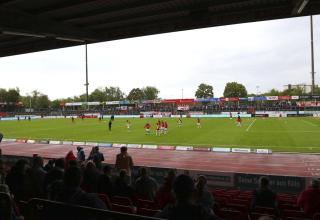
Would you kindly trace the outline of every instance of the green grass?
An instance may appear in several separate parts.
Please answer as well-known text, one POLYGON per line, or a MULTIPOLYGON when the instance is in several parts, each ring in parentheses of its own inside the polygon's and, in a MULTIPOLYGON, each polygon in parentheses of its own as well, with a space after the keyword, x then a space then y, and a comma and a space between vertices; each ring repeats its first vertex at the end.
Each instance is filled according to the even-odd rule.
POLYGON ((177 119, 167 119, 169 130, 168 134, 158 137, 153 133, 149 136, 145 135, 143 127, 147 121, 151 123, 154 133, 155 124, 157 119, 130 119, 132 126, 131 133, 126 130, 126 119, 115 119, 111 132, 107 131, 107 120, 99 121, 96 119, 76 119, 73 124, 70 119, 49 119, 26 121, 0 121, 0 131, 7 138, 45 139, 58 140, 87 141, 95 142, 153 144, 195 146, 240 147, 265 148, 283 152, 315 152, 320 153, 320 120, 312 118, 251 118, 243 119, 242 127, 236 127, 235 120, 225 119, 202 119, 202 128, 196 129, 196 121, 193 117, 189 119, 185 118, 181 128, 177 128, 177 119))

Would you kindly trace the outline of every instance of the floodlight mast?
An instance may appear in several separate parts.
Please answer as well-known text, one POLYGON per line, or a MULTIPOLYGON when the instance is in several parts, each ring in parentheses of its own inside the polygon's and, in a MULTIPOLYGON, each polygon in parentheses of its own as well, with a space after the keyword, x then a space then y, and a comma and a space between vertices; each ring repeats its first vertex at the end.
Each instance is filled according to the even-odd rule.
POLYGON ((88 90, 89 83, 88 82, 88 57, 87 48, 87 44, 85 44, 85 57, 86 73, 86 84, 85 82, 86 90, 86 100, 87 110, 89 110, 89 106, 88 103, 89 99, 88 90))
POLYGON ((311 92, 313 96, 314 94, 315 84, 315 80, 314 63, 314 51, 313 34, 313 18, 311 14, 310 18, 310 22, 311 38, 311 71, 312 81, 312 85, 311 92))

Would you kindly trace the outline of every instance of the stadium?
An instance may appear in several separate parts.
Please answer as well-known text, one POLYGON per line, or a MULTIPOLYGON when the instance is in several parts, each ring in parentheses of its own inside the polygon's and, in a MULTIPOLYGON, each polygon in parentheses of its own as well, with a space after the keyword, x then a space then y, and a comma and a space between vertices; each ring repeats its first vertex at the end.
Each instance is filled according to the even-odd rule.
MULTIPOLYGON (((320 12, 320 4, 317 0, 233 1, 131 1, 74 1, 58 0, 27 1, 8 0, 0 2, 0 59, 23 59, 31 53, 71 47, 85 49, 84 53, 85 87, 71 81, 66 84, 85 90, 83 94, 69 98, 61 98, 51 101, 47 96, 35 90, 25 96, 21 95, 19 89, 0 89, 0 219, 140 219, 228 219, 253 220, 257 219, 312 220, 320 219, 320 89, 316 84, 313 30, 313 20, 320 12), (99 43, 113 41, 126 45, 125 39, 148 41, 141 36, 155 35, 206 28, 256 22, 284 19, 294 19, 298 17, 310 19, 311 39, 311 78, 308 72, 306 77, 311 84, 286 85, 283 91, 273 90, 262 94, 254 83, 242 84, 231 80, 225 85, 223 95, 215 98, 212 85, 206 84, 207 79, 203 78, 195 93, 195 98, 186 98, 182 88, 182 94, 160 98, 157 87, 142 84, 136 85, 128 73, 122 77, 132 80, 133 88, 127 95, 117 87, 99 88, 89 93, 90 72, 88 47, 99 47, 99 43), (247 92, 246 87, 258 90, 253 93, 247 92)), ((54 84, 53 75, 33 81, 41 88, 54 84)), ((147 77, 136 74, 135 78, 149 83, 147 77)), ((55 92, 65 93, 62 84, 56 86, 55 92)), ((178 87, 173 80, 167 79, 167 86, 178 87)), ((154 75, 155 83, 168 76, 154 75)), ((66 63, 61 63, 61 68, 71 69, 66 63)), ((43 64, 43 71, 51 72, 50 68, 43 64)), ((238 53, 234 59, 244 60, 238 53)), ((136 65, 147 65, 147 60, 136 65)), ((6 88, 9 81, 0 85, 6 88)), ((166 49, 166 54, 176 53, 166 49)), ((197 64, 196 69, 200 71, 202 67, 197 64)), ((60 81, 68 81, 63 76, 60 81)), ((140 56, 135 50, 134 55, 140 56)))

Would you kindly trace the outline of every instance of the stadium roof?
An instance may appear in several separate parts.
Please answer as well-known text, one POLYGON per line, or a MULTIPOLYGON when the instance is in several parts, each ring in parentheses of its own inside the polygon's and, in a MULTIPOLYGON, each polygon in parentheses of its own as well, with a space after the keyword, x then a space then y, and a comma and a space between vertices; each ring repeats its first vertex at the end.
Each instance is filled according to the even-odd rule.
POLYGON ((0 0, 0 57, 72 46, 120 39, 155 34, 201 28, 242 23, 320 14, 320 0, 314 0, 0 0))

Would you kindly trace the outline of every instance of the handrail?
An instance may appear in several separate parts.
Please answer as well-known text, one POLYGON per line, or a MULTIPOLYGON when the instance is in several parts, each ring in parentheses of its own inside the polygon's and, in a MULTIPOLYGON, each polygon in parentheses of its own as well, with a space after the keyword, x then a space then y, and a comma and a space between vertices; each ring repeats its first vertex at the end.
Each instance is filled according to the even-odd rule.
POLYGON ((89 220, 93 219, 106 220, 141 220, 161 220, 158 218, 148 217, 131 214, 121 213, 112 211, 81 206, 64 203, 35 198, 32 199, 27 202, 27 212, 24 220, 47 220, 51 219, 60 220, 65 220, 63 219, 69 220, 73 219, 78 220, 79 218, 89 220))

